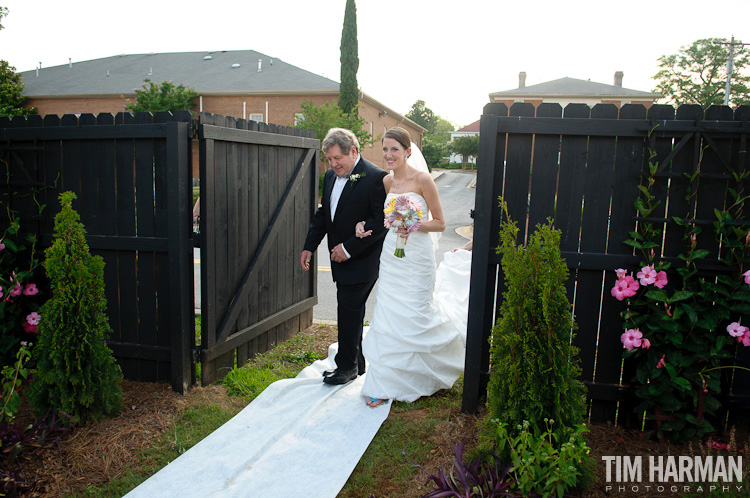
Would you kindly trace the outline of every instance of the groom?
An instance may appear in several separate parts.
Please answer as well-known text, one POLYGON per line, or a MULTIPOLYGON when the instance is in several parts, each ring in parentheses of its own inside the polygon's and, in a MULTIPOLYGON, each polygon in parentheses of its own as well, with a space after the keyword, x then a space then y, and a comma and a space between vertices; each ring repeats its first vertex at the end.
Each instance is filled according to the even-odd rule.
POLYGON ((383 178, 388 173, 361 157, 357 138, 351 131, 340 128, 333 128, 328 132, 321 145, 331 167, 325 174, 321 204, 311 223, 300 259, 303 270, 308 271, 312 254, 326 235, 330 252, 332 276, 337 288, 338 352, 335 357, 336 370, 324 372, 324 382, 330 384, 345 384, 365 372, 365 363, 361 348, 366 301, 378 277, 380 255, 385 233, 383 208, 385 197, 383 178), (355 225, 360 221, 366 221, 365 230, 372 230, 371 236, 363 238, 355 237, 355 225))

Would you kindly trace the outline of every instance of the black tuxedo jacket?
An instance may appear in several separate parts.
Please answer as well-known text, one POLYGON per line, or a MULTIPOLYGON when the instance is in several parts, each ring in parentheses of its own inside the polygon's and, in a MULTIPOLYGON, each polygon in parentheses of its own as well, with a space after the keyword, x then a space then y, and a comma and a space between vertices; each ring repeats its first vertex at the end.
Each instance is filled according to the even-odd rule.
POLYGON ((378 275, 380 255, 385 234, 383 207, 386 195, 382 180, 387 173, 370 162, 360 157, 346 183, 337 206, 335 217, 331 220, 330 196, 337 176, 331 168, 325 173, 321 206, 314 216, 305 241, 304 249, 314 252, 326 234, 329 251, 341 242, 351 257, 343 263, 331 262, 333 280, 346 285, 374 281, 378 275), (366 221, 365 230, 372 230, 372 234, 364 238, 356 238, 355 233, 355 225, 360 221, 366 221), (355 182, 350 178, 357 175, 355 182))

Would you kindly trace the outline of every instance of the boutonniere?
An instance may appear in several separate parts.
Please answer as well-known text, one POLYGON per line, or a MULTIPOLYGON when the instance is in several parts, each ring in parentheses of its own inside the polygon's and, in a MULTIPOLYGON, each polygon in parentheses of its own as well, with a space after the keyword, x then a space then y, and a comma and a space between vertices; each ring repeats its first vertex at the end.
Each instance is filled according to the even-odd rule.
POLYGON ((359 179, 365 176, 366 176, 366 171, 365 173, 355 174, 349 176, 349 181, 353 183, 357 182, 359 179))

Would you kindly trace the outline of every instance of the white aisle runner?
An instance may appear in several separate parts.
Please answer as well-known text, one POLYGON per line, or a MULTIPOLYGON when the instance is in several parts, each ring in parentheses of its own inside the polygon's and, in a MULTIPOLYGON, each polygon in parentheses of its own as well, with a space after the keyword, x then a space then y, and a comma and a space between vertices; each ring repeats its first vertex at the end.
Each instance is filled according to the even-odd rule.
POLYGON ((367 406, 361 392, 364 375, 344 386, 330 386, 322 383, 322 372, 333 367, 337 343, 329 347, 329 358, 306 367, 296 378, 277 381, 264 390, 258 397, 233 418, 129 493, 125 498, 148 498, 177 496, 181 498, 218 497, 277 498, 299 496, 310 498, 335 498, 343 486, 390 411, 391 402, 372 409, 367 406))

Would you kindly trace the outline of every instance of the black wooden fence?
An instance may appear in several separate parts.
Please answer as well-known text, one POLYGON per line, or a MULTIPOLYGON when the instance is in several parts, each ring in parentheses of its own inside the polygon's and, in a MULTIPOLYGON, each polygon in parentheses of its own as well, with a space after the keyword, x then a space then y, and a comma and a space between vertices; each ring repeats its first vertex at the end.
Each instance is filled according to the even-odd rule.
MULTIPOLYGON (((697 219, 711 225, 714 207, 722 209, 727 198, 729 172, 747 170, 750 108, 711 107, 704 112, 699 106, 683 106, 676 110, 669 106, 625 105, 620 109, 613 105, 570 104, 563 110, 558 104, 542 104, 536 109, 530 104, 515 104, 509 109, 503 104, 488 104, 481 119, 473 258, 463 410, 475 411, 485 392, 490 367, 488 338, 502 301, 502 279, 498 272, 501 258, 495 253, 500 225, 499 195, 506 199, 511 218, 519 222, 521 239, 550 216, 561 233, 561 251, 571 272, 567 287, 578 327, 574 342, 580 349, 583 382, 588 386, 591 422, 617 422, 628 426, 635 402, 629 382, 633 374, 626 363, 623 371, 620 312, 625 305, 609 295, 616 279, 615 268, 635 269, 640 259, 624 242, 636 225, 635 199, 650 149, 663 166, 657 177, 657 193, 663 211, 651 215, 668 224, 663 251, 666 258, 678 256, 685 230, 669 220, 687 213, 685 172, 693 172, 700 162, 697 219)), ((730 422, 736 421, 750 403, 750 378, 745 371, 736 371, 730 397, 730 422)), ((699 246, 712 252, 706 261, 715 260, 718 250, 710 225, 699 238, 699 246)), ((750 351, 740 347, 736 364, 750 365, 750 351)))
MULTIPOLYGON (((43 248, 51 243, 54 216, 59 209, 58 193, 70 190, 79 196, 72 206, 80 213, 92 252, 104 258, 105 291, 113 334, 109 343, 127 379, 151 381, 168 380, 178 392, 185 392, 195 379, 195 361, 198 357, 195 343, 191 163, 193 141, 197 138, 202 155, 201 173, 209 179, 201 182, 205 197, 202 254, 203 303, 208 306, 202 343, 204 361, 215 360, 215 354, 231 350, 205 352, 217 344, 216 338, 229 336, 241 362, 310 323, 315 293, 315 272, 302 276, 289 270, 296 266, 290 252, 299 252, 306 227, 300 229, 305 215, 309 224, 316 201, 317 174, 293 167, 300 144, 287 142, 303 138, 287 136, 292 130, 272 127, 252 139, 265 146, 249 145, 253 152, 245 153, 247 132, 259 125, 229 118, 204 116, 198 123, 187 112, 158 113, 74 115, 0 119, 0 188, 8 208, 18 213, 23 231, 37 234, 43 248), (242 330, 259 321, 263 324, 253 329, 256 340, 243 350, 230 332, 217 335, 213 327, 226 313, 220 306, 228 306, 235 319, 221 330, 242 330), (209 121, 233 124, 235 140, 241 144, 226 144, 202 126, 209 121), (243 296, 245 304, 231 298, 241 272, 251 263, 263 271, 249 274, 252 284, 243 296), (301 229, 295 240, 280 237, 268 227, 279 217, 286 230, 301 229), (292 197, 293 203, 279 212, 277 203, 288 200, 284 187, 293 173, 297 194, 292 197), (41 217, 30 193, 37 190, 37 202, 48 205, 41 217), (248 244, 226 235, 246 236, 248 244), (274 297, 263 297, 270 289, 274 297), (283 286, 276 285, 283 275, 283 286)), ((305 139, 305 147, 317 149, 317 141, 305 139)), ((3 231, 8 221, 3 211, 0 226, 3 231)), ((225 356, 220 358, 225 366, 230 360, 225 356)), ((203 377, 214 381, 215 374, 203 377)))
POLYGON ((313 132, 201 113, 197 129, 200 142, 201 210, 201 266, 202 308, 201 336, 202 380, 205 385, 221 378, 236 364, 241 366, 257 353, 265 351, 312 324, 312 308, 316 303, 316 271, 304 273, 297 262, 311 219, 317 207, 317 167, 319 143, 313 132))

